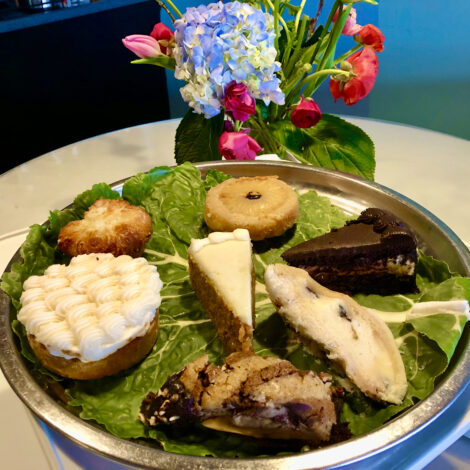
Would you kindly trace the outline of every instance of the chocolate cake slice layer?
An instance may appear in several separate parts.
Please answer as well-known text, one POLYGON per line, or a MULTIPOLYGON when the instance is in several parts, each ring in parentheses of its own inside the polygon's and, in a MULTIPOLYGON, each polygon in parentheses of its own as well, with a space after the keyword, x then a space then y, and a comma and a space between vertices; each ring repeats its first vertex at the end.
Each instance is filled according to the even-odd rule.
POLYGON ((350 294, 361 292, 385 295, 399 293, 416 292, 415 270, 417 257, 417 242, 409 227, 392 214, 378 208, 369 208, 362 212, 358 219, 349 221, 345 226, 297 245, 283 253, 281 257, 291 265, 304 269, 318 282, 330 289, 350 294))

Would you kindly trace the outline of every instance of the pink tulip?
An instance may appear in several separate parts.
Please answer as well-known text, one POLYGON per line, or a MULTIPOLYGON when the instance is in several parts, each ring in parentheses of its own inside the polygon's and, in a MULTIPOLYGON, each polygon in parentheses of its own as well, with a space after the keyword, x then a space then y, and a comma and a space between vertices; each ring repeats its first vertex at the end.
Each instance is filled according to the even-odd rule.
POLYGON ((358 39, 366 46, 372 47, 375 52, 382 52, 384 49, 383 43, 385 38, 379 28, 371 24, 367 24, 361 28, 358 34, 358 39))
POLYGON ((154 25, 152 32, 149 35, 158 41, 162 54, 169 56, 172 56, 172 48, 174 45, 174 34, 169 27, 164 24, 160 22, 154 25))
POLYGON ((312 98, 304 99, 304 96, 302 95, 300 103, 298 103, 294 109, 291 114, 291 121, 296 127, 301 128, 309 128, 314 126, 320 121, 321 117, 321 111, 318 105, 314 102, 312 98))
POLYGON ((144 35, 134 34, 126 37, 122 39, 124 46, 141 58, 151 58, 156 57, 162 54, 158 41, 154 38, 150 36, 144 35))
POLYGON ((253 160, 256 158, 256 154, 262 150, 262 149, 254 139, 248 135, 249 129, 246 129, 240 132, 223 132, 219 139, 218 147, 220 154, 228 160, 253 160))
POLYGON ((256 103, 254 98, 249 93, 245 84, 233 81, 228 84, 225 90, 224 102, 226 111, 232 112, 233 118, 239 121, 247 121, 251 115, 256 113, 256 103))
MULTIPOLYGON (((347 19, 342 31, 342 34, 349 36, 356 34, 360 31, 361 27, 360 25, 356 24, 356 20, 357 14, 356 10, 353 8, 351 8, 347 19)), ((333 22, 336 22, 338 15, 338 11, 337 9, 333 18, 333 22)))
POLYGON ((341 97, 347 105, 352 105, 369 94, 373 87, 378 73, 378 61, 377 56, 371 47, 365 47, 345 60, 352 66, 352 70, 356 76, 345 82, 331 78, 329 85, 330 90, 335 100, 341 97))

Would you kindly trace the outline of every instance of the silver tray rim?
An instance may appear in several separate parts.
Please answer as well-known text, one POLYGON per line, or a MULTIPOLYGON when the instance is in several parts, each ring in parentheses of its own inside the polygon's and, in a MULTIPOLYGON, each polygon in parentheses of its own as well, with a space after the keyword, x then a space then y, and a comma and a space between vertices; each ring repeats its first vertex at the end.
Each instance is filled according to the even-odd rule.
MULTIPOLYGON (((9 298, 0 290, 0 365, 7 380, 17 395, 38 418, 82 448, 120 463, 136 465, 142 468, 220 469, 231 468, 235 470, 256 467, 260 470, 283 469, 314 469, 342 465, 359 461, 392 447, 414 435, 441 415, 463 392, 470 382, 470 367, 469 328, 467 324, 459 345, 460 349, 445 379, 441 381, 432 394, 388 423, 364 435, 320 449, 290 456, 248 459, 206 458, 169 453, 160 449, 119 438, 79 418, 54 400, 34 379, 27 368, 16 346, 9 320, 9 298)), ((351 184, 361 190, 377 192, 396 204, 400 204, 420 216, 435 229, 442 233, 463 266, 463 275, 470 276, 470 252, 456 234, 439 219, 423 207, 406 197, 382 185, 342 172, 295 163, 266 161, 250 162, 230 162, 221 161, 195 163, 203 175, 210 169, 216 169, 237 176, 249 173, 276 174, 286 171, 295 173, 299 172, 328 178, 335 182, 351 184)), ((5 271, 11 269, 11 264, 19 258, 19 249, 10 262, 5 271)), ((111 185, 116 189, 123 186, 124 179, 111 185)))

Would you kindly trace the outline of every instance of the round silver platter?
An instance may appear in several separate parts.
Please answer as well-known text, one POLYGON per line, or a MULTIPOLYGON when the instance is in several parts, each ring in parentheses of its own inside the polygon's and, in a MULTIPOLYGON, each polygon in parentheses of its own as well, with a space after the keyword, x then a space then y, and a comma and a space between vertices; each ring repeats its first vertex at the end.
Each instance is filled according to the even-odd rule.
MULTIPOLYGON (((116 461, 133 466, 163 469, 242 469, 255 467, 259 470, 322 468, 326 466, 338 466, 358 461, 378 453, 406 439, 427 425, 444 412, 463 391, 470 380, 469 324, 467 324, 449 367, 432 394, 396 418, 379 428, 360 437, 313 451, 290 456, 250 459, 227 459, 196 457, 169 453, 143 443, 120 439, 98 427, 77 417, 55 400, 33 379, 18 349, 10 327, 10 299, 0 291, 0 363, 6 378, 16 393, 35 415, 47 424, 83 448, 116 461)), ((277 175, 292 186, 300 190, 315 190, 349 214, 358 214, 367 207, 381 207, 393 213, 409 225, 417 236, 420 249, 431 255, 448 263, 451 270, 465 276, 470 276, 470 252, 452 231, 442 222, 425 209, 407 198, 381 185, 339 172, 294 163, 265 161, 261 162, 222 162, 198 163, 197 166, 203 174, 210 169, 217 169, 233 176, 277 175)), ((20 259, 18 251, 7 268, 20 259)), ((118 189, 122 186, 122 181, 112 186, 118 189)))

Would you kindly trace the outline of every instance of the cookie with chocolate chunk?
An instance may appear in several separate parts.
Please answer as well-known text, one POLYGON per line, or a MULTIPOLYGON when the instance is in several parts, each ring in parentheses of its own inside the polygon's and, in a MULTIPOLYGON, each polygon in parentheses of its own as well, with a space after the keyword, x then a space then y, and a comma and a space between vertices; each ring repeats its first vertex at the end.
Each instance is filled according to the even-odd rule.
POLYGON ((180 372, 170 377, 157 393, 149 393, 142 403, 139 418, 145 425, 176 425, 191 422, 198 422, 213 429, 237 433, 259 438, 282 439, 297 439, 319 444, 330 440, 333 427, 338 423, 336 402, 342 395, 342 389, 332 386, 330 374, 316 374, 312 371, 302 371, 293 366, 290 362, 273 357, 263 357, 250 353, 239 353, 229 355, 224 365, 218 366, 209 363, 207 356, 200 357, 188 365, 180 372))

